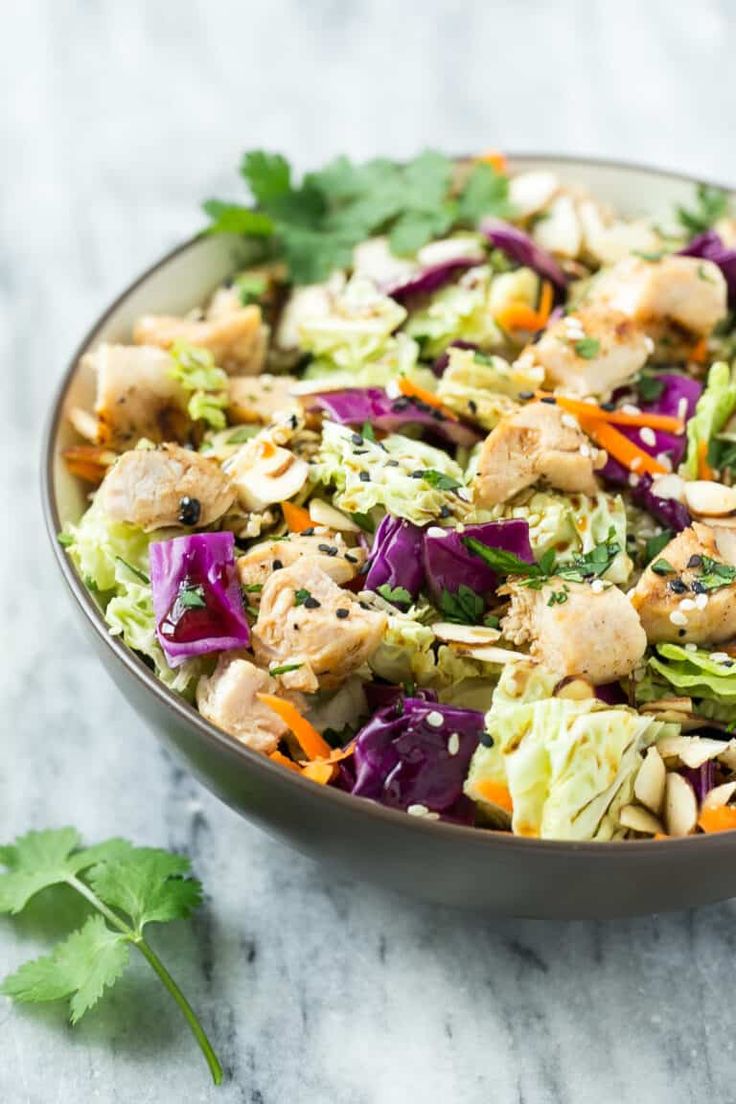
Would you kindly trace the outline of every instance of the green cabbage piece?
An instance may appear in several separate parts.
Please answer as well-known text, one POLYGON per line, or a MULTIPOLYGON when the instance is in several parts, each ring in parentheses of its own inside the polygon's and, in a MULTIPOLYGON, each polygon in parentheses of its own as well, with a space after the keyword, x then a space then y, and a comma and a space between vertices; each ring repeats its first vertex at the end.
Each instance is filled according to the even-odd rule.
POLYGON ((713 438, 720 432, 731 415, 736 409, 736 371, 730 368, 726 362, 720 361, 713 364, 709 373, 707 385, 698 402, 693 416, 687 424, 688 451, 682 469, 683 475, 689 478, 697 479, 699 464, 698 460, 700 446, 704 442, 709 445, 713 438))
POLYGON ((471 417, 488 430, 493 429, 503 417, 519 409, 514 401, 520 392, 537 390, 542 384, 544 371, 531 364, 527 370, 516 363, 512 365, 500 356, 486 356, 470 350, 451 348, 448 355, 448 364, 438 384, 437 395, 444 403, 458 414, 471 417))
POLYGON ((634 565, 626 552, 627 520, 626 506, 621 496, 603 492, 590 496, 582 494, 567 495, 550 491, 527 491, 508 502, 500 504, 489 510, 476 510, 468 520, 477 521, 519 518, 528 521, 531 546, 537 561, 551 548, 555 551, 558 562, 564 563, 576 556, 590 552, 598 545, 608 540, 611 529, 621 549, 603 578, 618 585, 627 582, 634 565))
POLYGON ((437 519, 445 512, 459 520, 467 513, 469 493, 464 486, 463 469, 442 450, 398 434, 389 435, 380 444, 366 439, 357 447, 354 441, 354 430, 325 420, 319 454, 312 467, 313 479, 336 489, 332 500, 336 507, 348 513, 369 514, 374 507, 379 506, 396 516, 421 524, 437 519))
POLYGON ((484 802, 477 783, 486 780, 506 786, 513 802, 512 828, 515 833, 542 838, 578 840, 609 839, 621 833, 614 810, 630 798, 636 774, 642 762, 642 751, 662 735, 676 735, 680 726, 665 724, 621 705, 611 708, 593 698, 581 701, 550 697, 554 676, 521 662, 505 666, 485 722, 494 746, 480 745, 474 754, 464 791, 475 801, 484 802))
POLYGON ((643 703, 672 695, 673 688, 679 694, 693 698, 696 714, 729 727, 736 726, 736 663, 731 667, 709 657, 714 653, 702 650, 692 651, 676 644, 664 643, 657 646, 648 663, 644 678, 636 683, 636 701, 643 703))
POLYGON ((152 661, 157 676, 172 689, 191 699, 199 676, 211 669, 212 659, 190 658, 174 670, 169 667, 156 636, 149 572, 148 547, 153 539, 160 540, 176 534, 159 529, 155 534, 147 534, 129 523, 110 521, 94 502, 77 524, 68 528, 71 541, 68 552, 84 583, 96 598, 113 635, 119 635, 126 645, 152 661))
POLYGON ((420 343, 423 357, 428 358, 438 357, 455 339, 469 341, 485 349, 491 349, 503 343, 503 335, 494 322, 490 306, 490 296, 492 284, 491 271, 485 266, 472 269, 472 278, 464 277, 460 282, 446 286, 433 294, 427 303, 417 310, 412 311, 404 327, 404 331, 420 343))
POLYGON ((228 376, 224 371, 216 366, 213 354, 207 349, 179 340, 171 346, 172 365, 168 374, 178 381, 186 391, 191 392, 187 408, 190 417, 194 420, 202 419, 213 429, 223 429, 226 425, 225 409, 229 403, 228 376))

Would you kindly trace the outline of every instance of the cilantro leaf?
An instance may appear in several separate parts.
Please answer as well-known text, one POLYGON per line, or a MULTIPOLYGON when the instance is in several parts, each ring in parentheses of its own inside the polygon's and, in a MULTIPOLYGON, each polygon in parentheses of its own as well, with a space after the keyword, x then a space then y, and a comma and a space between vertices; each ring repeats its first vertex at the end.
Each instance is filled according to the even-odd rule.
POLYGON ((207 230, 209 234, 224 233, 239 234, 256 237, 270 236, 274 230, 273 220, 261 212, 255 211, 242 205, 224 202, 214 199, 203 202, 203 210, 210 217, 211 222, 207 230))
POLYGON ((305 588, 297 588, 294 593, 294 605, 297 606, 303 605, 312 596, 310 591, 305 588))
POLYGON ((593 359, 600 353, 600 341, 594 338, 586 337, 578 340, 574 344, 574 348, 577 355, 584 359, 593 359))
POLYGON ((56 946, 52 954, 25 963, 13 974, 5 978, 0 986, 0 992, 18 1001, 37 1003, 51 1001, 70 995, 70 1018, 73 1025, 100 999, 106 987, 112 986, 122 974, 129 961, 129 940, 124 934, 111 931, 102 916, 96 915, 88 918, 80 929, 56 946))
POLYGON ((440 490, 452 491, 460 488, 463 484, 453 477, 439 471, 432 469, 421 469, 413 473, 414 477, 420 478, 434 488, 440 490))
POLYGON ((513 553, 503 549, 490 547, 473 537, 463 537, 462 541, 466 548, 480 558, 490 567, 500 575, 507 575, 511 574, 529 577, 537 577, 543 574, 541 566, 536 563, 528 563, 522 560, 513 553))
POLYGON ((717 188, 704 184, 698 184, 696 191, 696 200, 691 208, 677 206, 676 213, 679 222, 693 237, 711 228, 715 222, 728 213, 728 199, 726 193, 717 188))
POLYGON ((558 565, 555 572, 559 577, 571 581, 583 581, 598 578, 605 574, 621 550, 620 546, 614 538, 615 534, 614 530, 609 530, 608 540, 597 545, 588 553, 573 557, 568 563, 558 565))
POLYGON ((719 589, 736 581, 736 567, 713 559, 707 556, 702 555, 702 571, 697 580, 700 586, 708 591, 719 589))
POLYGON ((376 589, 376 593, 392 604, 410 606, 413 600, 411 593, 405 588, 401 586, 392 587, 387 583, 379 585, 376 589))
POLYGON ((674 535, 673 529, 665 529, 659 534, 650 538, 646 542, 644 552, 645 563, 648 563, 656 557, 667 546, 674 535))
POLYGON ((471 171, 457 203, 458 221, 473 227, 485 216, 508 217, 511 213, 509 198, 509 182, 507 177, 496 170, 490 163, 478 162, 471 171))
POLYGON ((105 904, 118 908, 130 917, 136 930, 140 932, 147 923, 168 921, 186 917, 201 903, 202 893, 200 882, 184 876, 190 872, 190 862, 188 858, 162 850, 150 848, 133 848, 127 857, 99 864, 90 870, 88 878, 94 890, 105 904))
POLYGON ((651 569, 655 574, 663 576, 675 573, 675 569, 671 563, 664 558, 660 557, 651 564, 651 569))
POLYGON ((206 602, 204 594, 204 589, 202 585, 190 585, 180 589, 177 599, 179 605, 184 609, 189 609, 206 608, 206 602))
POLYGON ((18 914, 34 895, 44 889, 64 882, 71 876, 105 857, 122 851, 127 845, 123 840, 111 839, 102 847, 79 850, 79 835, 73 827, 51 830, 31 831, 11 844, 0 848, 0 862, 8 868, 8 872, 0 875, 0 913, 18 914))
POLYGON ((273 677, 281 675, 300 669, 304 664, 300 662, 296 663, 285 664, 269 668, 269 674, 273 677))
POLYGON ((477 624, 482 620, 485 609, 485 600, 471 588, 465 584, 460 584, 457 591, 453 593, 444 588, 441 593, 439 603, 439 609, 446 621, 454 623, 467 624, 477 624))

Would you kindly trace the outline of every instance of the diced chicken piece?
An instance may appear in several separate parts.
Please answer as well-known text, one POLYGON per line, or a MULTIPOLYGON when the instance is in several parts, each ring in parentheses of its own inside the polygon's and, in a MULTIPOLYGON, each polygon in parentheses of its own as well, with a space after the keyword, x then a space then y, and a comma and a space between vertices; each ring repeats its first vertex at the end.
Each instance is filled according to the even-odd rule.
POLYGON ((561 491, 596 494, 598 487, 594 472, 606 460, 570 418, 565 416, 559 407, 545 402, 530 403, 516 413, 502 420, 490 433, 481 447, 477 473, 473 482, 475 504, 479 506, 491 506, 502 502, 541 479, 561 491))
MULTIPOLYGON (((323 571, 338 585, 346 584, 357 574, 365 561, 366 553, 359 545, 351 549, 340 535, 328 532, 309 534, 292 534, 288 538, 279 540, 267 540, 251 547, 237 562, 241 585, 245 587, 263 587, 274 570, 290 567, 298 561, 305 559, 323 571)), ((257 599, 259 592, 254 589, 252 598, 257 599)))
POLYGON ((626 257, 600 276, 592 286, 588 299, 590 303, 605 304, 611 309, 621 312, 649 331, 652 337, 661 336, 663 326, 673 323, 697 337, 707 337, 715 325, 727 314, 727 288, 723 274, 712 261, 672 254, 657 261, 648 261, 635 256, 626 257))
POLYGON ((546 210, 544 218, 539 220, 534 226, 532 232, 535 241, 544 249, 558 256, 574 259, 579 255, 582 241, 582 231, 575 205, 571 196, 566 194, 560 194, 550 204, 546 210))
POLYGON ((697 522, 676 536, 661 552, 655 561, 664 561, 661 574, 648 567, 642 575, 632 595, 632 603, 638 611, 650 642, 692 642, 700 644, 724 642, 736 636, 736 581, 710 591, 698 586, 705 569, 701 557, 707 557, 722 564, 736 567, 736 558, 730 533, 697 522), (675 570, 667 571, 668 565, 675 570))
POLYGON ((69 413, 74 423, 90 441, 122 450, 131 447, 142 437, 158 442, 183 438, 190 423, 186 410, 187 396, 179 383, 169 375, 172 364, 170 356, 160 348, 149 346, 131 346, 103 344, 81 359, 82 372, 92 372, 96 380, 96 396, 94 416, 87 414, 83 424, 79 411, 69 413))
POLYGON ((617 387, 632 379, 646 363, 651 343, 647 335, 622 313, 594 307, 585 307, 550 324, 538 342, 525 348, 516 365, 538 364, 544 371, 546 387, 559 389, 570 395, 606 397, 617 387))
POLYGON ((202 676, 197 685, 196 697, 199 710, 203 717, 253 750, 267 755, 276 749, 280 741, 288 732, 287 725, 275 712, 258 700, 257 693, 279 694, 279 684, 268 673, 237 653, 221 654, 212 676, 202 676))
POLYGON ((98 493, 103 511, 113 520, 129 522, 147 531, 182 524, 180 513, 197 518, 183 523, 197 527, 207 526, 223 515, 233 503, 235 492, 230 480, 214 460, 173 444, 165 444, 157 449, 135 449, 125 452, 108 472, 98 493), (182 506, 182 499, 191 500, 182 506))
POLYGON ((229 381, 229 402, 228 413, 231 421, 242 423, 257 423, 268 424, 274 415, 288 413, 291 409, 300 413, 301 407, 298 399, 291 394, 291 389, 297 381, 294 376, 262 374, 256 377, 232 377, 229 381))
POLYGON ((257 305, 243 307, 210 320, 193 320, 174 316, 158 315, 142 316, 135 325, 133 335, 135 343, 169 348, 178 340, 209 349, 213 355, 217 365, 232 375, 257 375, 263 367, 266 352, 267 330, 262 321, 261 310, 257 305))
POLYGON ((647 640, 638 615, 628 598, 619 588, 612 585, 595 592, 590 585, 552 578, 538 591, 513 582, 507 587, 512 599, 510 610, 500 625, 504 636, 516 645, 530 643, 530 654, 545 667, 563 677, 580 676, 597 685, 623 678, 633 670, 644 654, 647 640))
POLYGON ((307 556, 291 566, 272 573, 263 589, 258 619, 253 629, 253 646, 257 661, 266 667, 299 664, 296 669, 281 676, 283 684, 289 688, 308 692, 336 687, 368 660, 379 644, 387 625, 386 613, 364 609, 351 592, 343 590, 307 556))

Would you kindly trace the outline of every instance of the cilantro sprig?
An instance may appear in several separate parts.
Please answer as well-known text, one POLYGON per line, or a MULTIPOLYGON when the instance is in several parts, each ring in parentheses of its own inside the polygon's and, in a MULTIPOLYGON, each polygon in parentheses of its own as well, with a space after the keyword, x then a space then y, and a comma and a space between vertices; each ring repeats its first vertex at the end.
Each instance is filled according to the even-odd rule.
POLYGON ((483 620, 486 604, 482 596, 465 584, 460 584, 456 592, 451 592, 446 589, 442 590, 439 600, 439 609, 445 620, 452 623, 476 625, 483 620))
POLYGON ((69 997, 71 1023, 75 1024, 121 976, 129 962, 131 945, 142 954, 178 1006, 205 1057, 215 1084, 222 1082, 223 1070, 210 1042, 187 999, 143 933, 149 923, 162 923, 189 916, 202 900, 202 885, 190 875, 190 859, 164 850, 136 847, 124 840, 115 838, 85 849, 75 828, 65 828, 31 832, 0 848, 0 862, 8 871, 0 875, 0 914, 19 914, 34 896, 52 886, 65 885, 82 897, 93 910, 80 928, 56 945, 50 954, 26 962, 0 983, 0 992, 18 1002, 42 1003, 69 997))
POLYGON ((554 550, 548 549, 536 563, 529 563, 503 549, 489 547, 473 537, 463 537, 463 544, 500 575, 513 575, 521 577, 523 585, 539 590, 553 576, 567 581, 584 582, 599 578, 607 572, 621 548, 615 537, 615 531, 610 529, 607 540, 598 544, 588 553, 577 555, 562 563, 557 561, 554 550))
POLYGON ((404 606, 410 606, 413 601, 411 593, 404 586, 397 586, 393 587, 387 583, 379 585, 376 589, 376 593, 380 595, 386 601, 395 605, 404 606))
POLYGON ((210 220, 209 233, 237 233, 262 239, 271 253, 284 257, 292 280, 298 284, 323 281, 334 269, 350 266, 354 245, 378 232, 387 234, 392 251, 399 255, 412 254, 428 241, 461 226, 473 228, 483 215, 508 216, 508 178, 483 161, 473 165, 458 189, 453 160, 429 149, 404 164, 381 158, 357 164, 342 156, 319 171, 308 173, 298 182, 283 155, 254 150, 245 154, 239 169, 254 203, 253 207, 216 200, 208 200, 203 207, 210 220))
POLYGON ((684 228, 693 236, 700 234, 711 228, 722 217, 728 213, 728 199, 726 193, 719 189, 705 184, 698 184, 696 191, 696 198, 693 206, 689 208, 678 206, 676 210, 677 219, 684 228))

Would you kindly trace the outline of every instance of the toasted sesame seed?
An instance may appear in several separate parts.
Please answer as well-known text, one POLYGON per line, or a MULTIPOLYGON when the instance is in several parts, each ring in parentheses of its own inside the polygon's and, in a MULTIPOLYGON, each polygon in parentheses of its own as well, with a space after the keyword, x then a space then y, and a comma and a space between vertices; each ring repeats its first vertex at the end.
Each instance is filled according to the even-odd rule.
POLYGON ((605 583, 600 579, 595 579, 591 584, 591 591, 596 594, 604 591, 605 587, 605 583))
POLYGON ((631 469, 636 470, 641 467, 642 461, 641 456, 635 456, 631 461, 631 469))
POLYGON ((709 659, 714 662, 719 663, 723 663, 729 661, 731 657, 727 653, 723 652, 714 652, 709 654, 709 659))
POLYGON ((622 405, 621 410, 624 413, 636 415, 642 414, 640 408, 633 404, 627 403, 622 405))
POLYGON ((458 732, 453 732, 448 739, 448 753, 450 756, 454 756, 458 754, 460 746, 460 738, 458 732))
POLYGON ((628 476, 628 484, 633 488, 637 487, 640 482, 640 478, 635 472, 631 472, 628 476))
POLYGON ((428 819, 435 820, 439 820, 439 814, 430 810, 423 804, 416 803, 408 806, 406 811, 409 815, 421 817, 428 819))
POLYGON ((679 608, 684 612, 689 612, 696 609, 696 605, 694 600, 690 598, 682 598, 679 603, 679 608))
POLYGON ((688 410, 688 401, 685 397, 681 397, 678 403, 677 414, 678 419, 683 420, 686 418, 688 410))
POLYGON ((687 642, 684 647, 689 652, 695 652, 699 649, 697 649, 697 644, 691 642, 687 642))
POLYGON ((572 414, 568 413, 563 413, 561 417, 561 424, 568 428, 577 430, 579 427, 577 420, 572 414))
POLYGON ((648 354, 652 354, 655 349, 655 343, 649 335, 645 335, 644 342, 644 346, 648 354))
POLYGON ((654 431, 651 427, 647 426, 640 429, 639 435, 641 442, 653 448, 656 444, 656 435, 654 431))
POLYGON ((685 614, 679 610, 675 610, 670 613, 669 618, 672 624, 679 626, 687 626, 687 618, 685 614))
POLYGON ((432 710, 426 715, 426 723, 433 727, 438 728, 442 727, 444 723, 444 719, 442 713, 437 710, 432 710))
POLYGON ((707 607, 709 600, 709 596, 707 592, 705 593, 698 593, 694 600, 696 608, 701 611, 707 607))
POLYGON ((591 450, 590 446, 586 443, 582 443, 579 447, 579 454, 585 458, 590 458, 591 454, 591 450))

